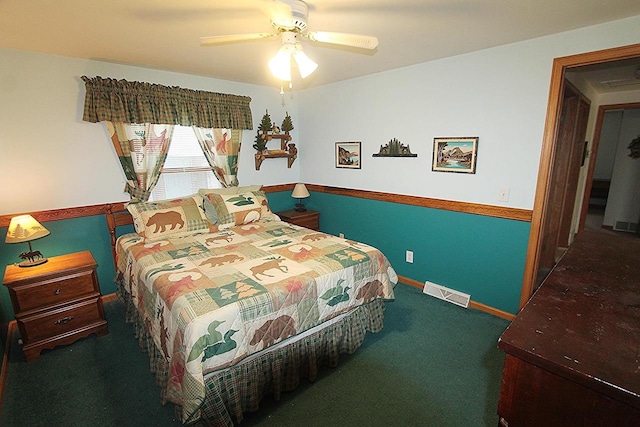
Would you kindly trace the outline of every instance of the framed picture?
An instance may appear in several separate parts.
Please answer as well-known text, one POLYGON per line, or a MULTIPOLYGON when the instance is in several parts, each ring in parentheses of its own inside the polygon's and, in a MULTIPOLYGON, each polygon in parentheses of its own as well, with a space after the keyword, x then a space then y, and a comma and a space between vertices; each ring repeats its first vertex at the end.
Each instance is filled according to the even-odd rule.
POLYGON ((337 168, 361 169, 361 142, 336 142, 335 155, 335 163, 337 168))
POLYGON ((443 138, 434 138, 433 158, 432 167, 432 171, 466 173, 475 174, 476 168, 477 150, 479 137, 445 137, 443 138))

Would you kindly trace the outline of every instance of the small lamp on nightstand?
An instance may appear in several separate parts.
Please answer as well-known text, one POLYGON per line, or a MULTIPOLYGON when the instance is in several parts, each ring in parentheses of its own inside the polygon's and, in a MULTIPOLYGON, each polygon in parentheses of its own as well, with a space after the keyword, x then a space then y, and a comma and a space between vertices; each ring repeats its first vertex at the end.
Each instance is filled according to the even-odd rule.
POLYGON ((310 195, 306 187, 303 183, 297 183, 294 188, 291 197, 298 199, 298 203, 296 203, 295 211, 302 212, 306 211, 305 207, 301 200, 301 199, 309 197, 310 195))
POLYGON ((39 265, 47 262, 47 258, 43 257, 40 251, 33 251, 30 241, 49 235, 49 231, 30 215, 21 215, 12 218, 8 229, 5 241, 7 243, 18 243, 27 242, 29 246, 29 252, 23 252, 19 255, 24 261, 18 264, 21 267, 29 267, 39 265))

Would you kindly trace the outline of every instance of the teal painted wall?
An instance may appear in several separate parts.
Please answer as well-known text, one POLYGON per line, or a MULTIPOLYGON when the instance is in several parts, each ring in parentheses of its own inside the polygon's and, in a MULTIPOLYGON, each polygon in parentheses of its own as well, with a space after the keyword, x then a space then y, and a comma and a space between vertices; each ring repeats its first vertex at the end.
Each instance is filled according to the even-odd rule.
POLYGON ((530 226, 527 222, 378 201, 323 193, 313 192, 306 202, 307 208, 321 210, 320 225, 322 231, 336 235, 343 232, 345 237, 375 246, 385 254, 398 274, 420 282, 428 281, 469 294, 473 300, 513 314, 518 311, 530 226), (414 254, 414 264, 405 263, 405 250, 411 250, 414 254))
MULTIPOLYGON (((110 237, 107 226, 105 215, 98 215, 81 218, 44 222, 43 225, 50 231, 50 235, 31 242, 33 249, 42 252, 44 256, 49 257, 87 250, 91 251, 98 264, 97 273, 101 291, 103 295, 115 292, 114 275, 114 265, 111 253, 110 237)), ((0 265, 5 266, 22 260, 17 256, 29 248, 25 242, 21 244, 4 244, 4 236, 6 236, 7 228, 0 228, 0 234, 3 238, 0 244, 0 265)), ((0 290, 0 321, 4 323, 15 318, 7 288, 3 285, 0 290)), ((134 230, 131 226, 120 228, 120 233, 134 230)))
MULTIPOLYGON (((305 202, 308 208, 321 211, 320 226, 322 231, 336 235, 342 232, 346 237, 372 245, 383 251, 398 274, 420 282, 429 281, 470 294, 473 300, 511 313, 517 313, 529 232, 529 223, 483 216, 321 193, 313 192, 305 202), (414 251, 414 264, 405 263, 405 250, 414 251)), ((114 277, 115 273, 105 215, 98 215, 83 218, 53 221, 42 223, 52 234, 31 243, 33 247, 48 257, 86 250, 90 250, 98 263, 98 277, 102 295, 115 292, 114 277)), ((3 237, 0 242, 0 265, 4 266, 20 261, 18 254, 27 249, 27 244, 6 244, 3 237)), ((292 209, 295 202, 288 191, 267 194, 273 211, 292 209)), ((0 288, 0 323, 5 324, 15 317, 6 286, 0 288)), ((119 234, 133 231, 131 226, 118 228, 119 234)), ((0 236, 6 236, 7 228, 0 228, 0 236)))
POLYGON ((270 208, 274 211, 280 211, 292 209, 295 207, 296 200, 291 197, 291 191, 284 191, 282 192, 268 193, 267 195, 269 203, 270 208))

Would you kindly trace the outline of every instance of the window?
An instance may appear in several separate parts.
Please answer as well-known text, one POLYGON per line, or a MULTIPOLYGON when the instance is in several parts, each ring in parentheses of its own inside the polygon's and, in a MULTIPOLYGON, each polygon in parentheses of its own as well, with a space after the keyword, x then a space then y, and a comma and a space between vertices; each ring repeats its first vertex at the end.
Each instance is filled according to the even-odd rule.
POLYGON ((213 174, 193 131, 190 127, 176 125, 174 129, 170 147, 163 169, 157 184, 151 193, 150 201, 168 199, 194 194, 201 188, 221 188, 220 184, 213 174))

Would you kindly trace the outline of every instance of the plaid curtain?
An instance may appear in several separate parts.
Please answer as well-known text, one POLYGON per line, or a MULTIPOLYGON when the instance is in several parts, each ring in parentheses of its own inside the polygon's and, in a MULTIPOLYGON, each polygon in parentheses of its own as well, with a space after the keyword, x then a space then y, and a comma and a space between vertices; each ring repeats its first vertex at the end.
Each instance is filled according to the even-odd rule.
POLYGON ((144 123, 175 124, 208 128, 253 129, 250 105, 251 97, 192 90, 147 83, 96 77, 92 78, 82 76, 86 90, 83 120, 96 123, 102 121, 129 123, 144 123))
POLYGON ((114 147, 118 156, 127 180, 125 191, 131 195, 131 202, 142 202, 147 201, 159 178, 166 159, 174 126, 172 125, 126 123, 106 121, 106 124, 114 147))
POLYGON ((215 176, 223 187, 232 187, 240 185, 237 178, 239 155, 242 137, 242 131, 237 129, 211 128, 204 128, 191 126, 207 160, 215 176))
POLYGON ((192 90, 147 83, 97 77, 91 78, 82 75, 86 90, 83 120, 90 122, 106 121, 115 148, 127 179, 126 191, 130 194, 132 201, 146 201, 157 182, 165 161, 174 125, 192 126, 214 174, 224 187, 237 186, 238 157, 240 146, 242 129, 253 129, 250 105, 251 97, 192 90))

